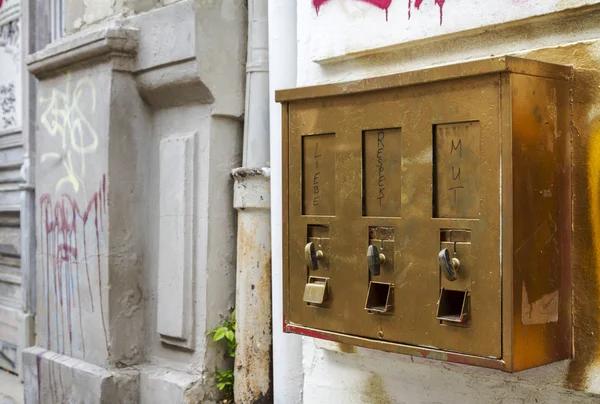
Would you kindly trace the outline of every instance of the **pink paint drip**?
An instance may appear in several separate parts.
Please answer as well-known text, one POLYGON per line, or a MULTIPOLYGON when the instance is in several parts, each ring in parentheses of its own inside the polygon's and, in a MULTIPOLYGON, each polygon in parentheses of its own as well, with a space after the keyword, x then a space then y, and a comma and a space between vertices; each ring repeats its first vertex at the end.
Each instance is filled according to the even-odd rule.
POLYGON ((386 21, 388 21, 388 11, 389 7, 391 4, 392 0, 360 0, 362 1, 370 4, 379 8, 386 11, 386 21))
MULTIPOLYGON (((435 4, 439 7, 440 11, 440 25, 442 25, 443 17, 443 8, 445 1, 446 0, 434 0, 435 4)), ((412 0, 408 0, 408 19, 412 18, 411 17, 412 0)), ((423 2, 423 0, 415 0, 415 7, 418 11, 423 2)))
POLYGON ((442 25, 443 15, 443 8, 445 1, 446 0, 435 0, 435 4, 439 6, 440 14, 440 25, 442 25))
MULTIPOLYGON (((317 15, 318 15, 321 6, 329 1, 330 0, 312 0, 312 3, 316 11, 317 15)), ((2 0, 0 0, 1 3, 2 0)))
MULTIPOLYGON (((385 10, 386 14, 386 21, 388 21, 388 11, 391 4, 393 0, 359 0, 370 4, 383 10, 385 10)), ((318 16, 321 6, 329 2, 329 0, 311 0, 318 16)), ((440 14, 440 25, 442 25, 443 19, 443 7, 445 3, 445 0, 434 0, 435 5, 439 6, 440 14)), ((424 0, 414 0, 414 5, 417 10, 419 10, 424 0)), ((412 0, 408 0, 408 19, 411 19, 412 0)))

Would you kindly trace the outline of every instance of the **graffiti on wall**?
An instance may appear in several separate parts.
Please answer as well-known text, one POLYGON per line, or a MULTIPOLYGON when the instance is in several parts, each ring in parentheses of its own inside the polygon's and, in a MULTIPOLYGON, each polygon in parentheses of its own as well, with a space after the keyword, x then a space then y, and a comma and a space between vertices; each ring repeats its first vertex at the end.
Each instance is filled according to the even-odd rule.
POLYGON ((80 207, 75 196, 63 192, 55 201, 50 193, 43 194, 40 198, 40 233, 39 237, 41 265, 45 297, 47 342, 50 349, 52 339, 57 343, 56 351, 64 354, 67 345, 71 356, 74 340, 74 332, 79 331, 79 343, 85 359, 85 347, 82 312, 84 308, 82 302, 82 289, 86 293, 90 311, 94 313, 98 312, 101 318, 107 352, 109 348, 103 305, 102 261, 104 238, 104 225, 108 204, 105 175, 103 175, 94 194, 80 207), (73 316, 72 309, 76 309, 78 316, 73 316), (52 338, 52 329, 59 334, 52 338), (97 291, 92 287, 98 284, 97 291), (90 273, 95 269, 96 274, 90 273))
POLYGON ((2 116, 1 128, 6 129, 17 125, 16 116, 16 101, 15 86, 13 82, 8 84, 0 84, 0 109, 2 116))
POLYGON ((41 165, 45 173, 39 180, 49 191, 39 197, 39 246, 41 279, 46 317, 47 348, 62 354, 86 356, 86 337, 99 342, 103 340, 109 355, 110 351, 105 319, 103 292, 106 262, 101 258, 106 256, 106 243, 104 233, 108 204, 106 175, 97 176, 90 168, 88 161, 98 149, 99 137, 93 122, 97 100, 96 88, 90 76, 86 75, 75 81, 68 71, 61 79, 61 84, 43 92, 39 99, 41 136, 46 139, 39 143, 41 165), (93 336, 91 324, 101 324, 103 336, 99 339, 93 336), (92 194, 85 191, 91 184, 92 194))
MULTIPOLYGON (((370 4, 380 9, 385 11, 386 17, 386 22, 388 19, 388 10, 391 4, 392 4, 392 0, 354 0, 370 4)), ((414 0, 414 5, 412 0, 408 0, 408 19, 412 18, 411 17, 411 11, 413 7, 418 10, 419 10, 422 5, 424 0, 414 0)), ((321 6, 329 2, 331 0, 312 0, 313 7, 315 8, 317 15, 322 7, 321 6)), ((445 0, 433 0, 435 5, 439 7, 440 23, 441 26, 443 19, 443 7, 445 3, 445 0)))
POLYGON ((20 67, 19 25, 18 19, 7 23, 0 26, 0 64, 8 63, 11 66, 2 66, 2 74, 0 74, 0 129, 7 129, 17 127, 19 122, 17 104, 17 88, 15 84, 16 80, 19 80, 18 70, 20 67), (17 69, 14 73, 10 71, 14 69, 17 69))
POLYGON ((63 90, 54 87, 48 97, 40 97, 40 105, 42 109, 40 123, 50 136, 54 137, 58 136, 60 152, 46 152, 41 155, 41 163, 49 161, 60 162, 65 173, 56 184, 55 189, 57 193, 61 188, 78 193, 80 189, 85 187, 83 180, 86 173, 86 157, 97 150, 98 144, 98 134, 90 122, 89 117, 95 113, 96 103, 96 88, 89 77, 83 77, 73 84, 69 73, 67 73, 63 90))

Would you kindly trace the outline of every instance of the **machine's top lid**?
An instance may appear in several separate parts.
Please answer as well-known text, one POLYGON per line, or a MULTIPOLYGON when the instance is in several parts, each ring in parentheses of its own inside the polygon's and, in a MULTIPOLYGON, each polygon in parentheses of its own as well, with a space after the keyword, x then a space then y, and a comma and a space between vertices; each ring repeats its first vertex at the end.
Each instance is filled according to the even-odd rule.
POLYGON ((514 73, 563 80, 572 80, 573 72, 572 66, 561 65, 507 56, 492 58, 407 72, 346 82, 328 84, 280 90, 276 91, 275 98, 277 102, 283 102, 340 95, 344 95, 413 85, 493 73, 514 73))

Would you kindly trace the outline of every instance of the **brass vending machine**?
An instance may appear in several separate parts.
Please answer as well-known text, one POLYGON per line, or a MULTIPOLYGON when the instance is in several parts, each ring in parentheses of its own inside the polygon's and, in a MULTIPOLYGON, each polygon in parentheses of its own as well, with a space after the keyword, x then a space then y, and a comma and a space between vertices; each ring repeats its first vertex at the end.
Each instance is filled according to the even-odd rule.
POLYGON ((283 106, 283 221, 284 331, 360 346, 500 369, 513 372, 571 357, 571 291, 570 268, 571 212, 571 67, 509 57, 503 57, 355 81, 277 91, 276 98, 283 106))

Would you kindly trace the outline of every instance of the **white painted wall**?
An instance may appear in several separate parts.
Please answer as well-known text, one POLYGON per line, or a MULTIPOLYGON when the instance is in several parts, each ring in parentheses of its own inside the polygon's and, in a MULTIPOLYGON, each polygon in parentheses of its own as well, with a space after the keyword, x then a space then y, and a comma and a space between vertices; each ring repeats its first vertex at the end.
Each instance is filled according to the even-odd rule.
MULTIPOLYGON (((594 0, 462 0, 381 0, 372 2, 352 0, 328 0, 320 6, 318 14, 309 0, 298 1, 299 21, 303 22, 303 31, 311 34, 299 38, 309 53, 309 60, 319 61, 346 57, 351 54, 417 40, 469 30, 523 19, 555 12, 565 9, 598 3, 594 0), (386 22, 386 10, 369 3, 389 4, 386 22), (444 16, 440 25, 440 15, 444 16)), ((322 3, 324 0, 316 0, 312 3, 322 3)))
MULTIPOLYGON (((448 0, 443 3, 443 20, 440 26, 440 9, 435 0, 424 0, 417 11, 414 0, 390 1, 386 23, 386 11, 365 1, 353 0, 330 0, 320 5, 318 14, 312 0, 299 0, 297 4, 297 37, 281 30, 279 16, 270 13, 270 27, 283 37, 271 39, 271 91, 294 86, 290 78, 282 79, 283 71, 288 71, 289 49, 297 48, 297 87, 357 79, 506 54, 526 55, 541 48, 570 45, 575 42, 600 43, 599 1, 557 0, 448 0), (408 16, 408 3, 412 5, 410 20, 408 16), (278 45, 278 41, 286 42, 287 48, 278 45)), ((288 402, 288 395, 301 396, 304 403, 445 403, 454 402, 477 403, 598 403, 598 396, 592 397, 589 393, 600 393, 600 386, 594 379, 595 369, 591 370, 584 388, 587 393, 565 389, 568 361, 511 375, 497 371, 357 348, 354 353, 342 353, 338 345, 303 336, 301 356, 292 349, 286 355, 280 351, 290 344, 293 348, 296 336, 280 334, 282 314, 278 300, 281 296, 281 245, 275 238, 281 231, 281 190, 280 186, 281 134, 278 105, 271 106, 272 163, 273 291, 275 402, 288 402), (290 364, 302 362, 304 377, 302 387, 297 386, 297 380, 277 373, 277 369, 290 369, 290 364)), ((600 46, 592 46, 594 63, 600 67, 600 46)), ((290 13, 295 4, 280 6, 290 13)))

